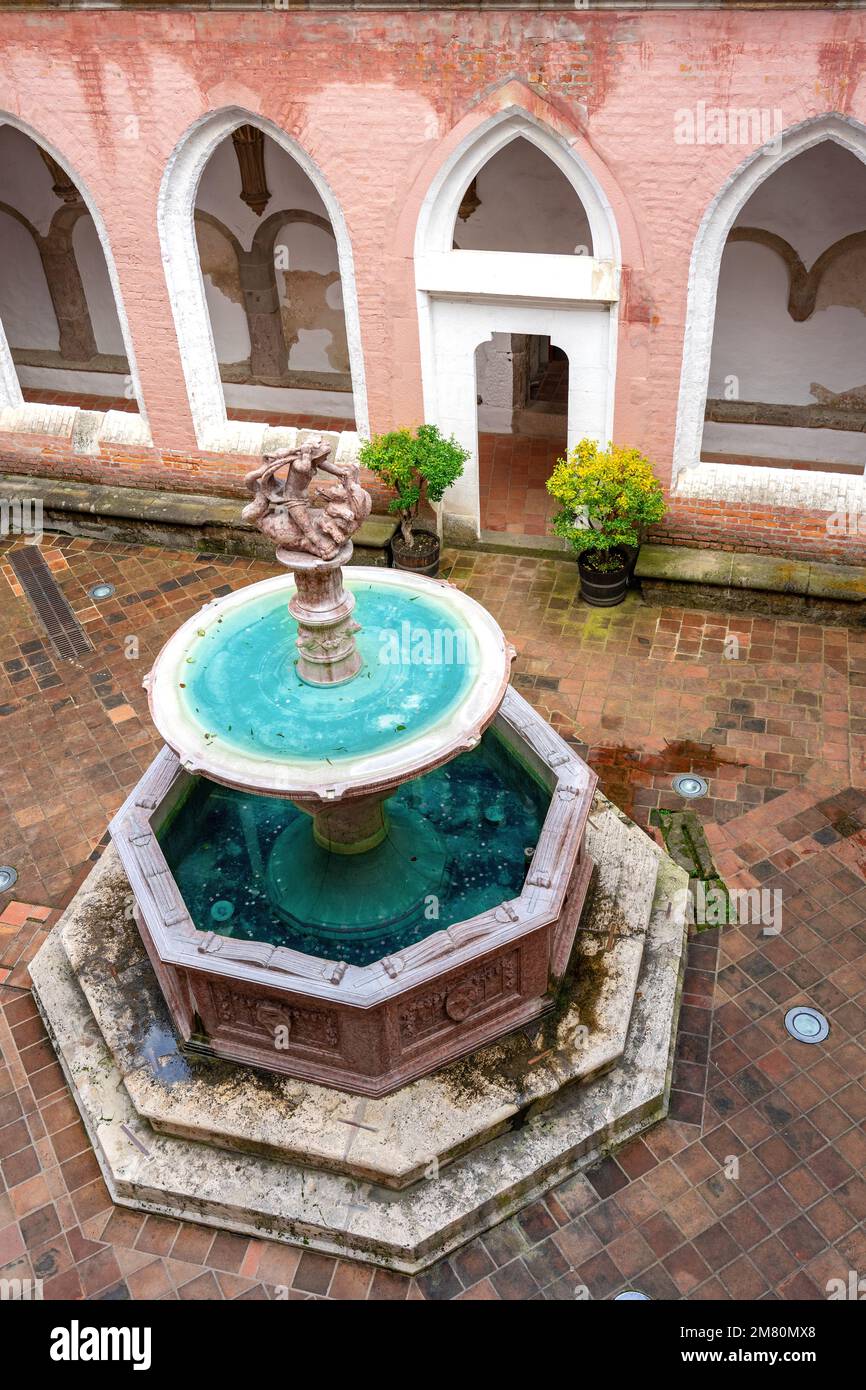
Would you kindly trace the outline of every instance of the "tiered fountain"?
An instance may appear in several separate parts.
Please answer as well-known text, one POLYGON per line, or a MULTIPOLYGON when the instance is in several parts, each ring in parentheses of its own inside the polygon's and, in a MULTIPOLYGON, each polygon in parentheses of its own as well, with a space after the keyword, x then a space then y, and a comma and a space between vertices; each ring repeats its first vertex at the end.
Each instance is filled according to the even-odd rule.
POLYGON ((371 508, 355 467, 330 464, 328 448, 318 440, 270 460, 246 480, 256 496, 244 514, 277 544, 276 557, 290 572, 225 597, 185 624, 164 647, 147 682, 152 716, 169 749, 151 778, 163 794, 148 827, 138 795, 111 828, 135 891, 154 963, 183 1038, 218 1055, 378 1095, 550 1008, 551 967, 566 961, 591 870, 579 851, 596 778, 585 768, 575 781, 573 754, 553 753, 539 777, 547 727, 513 691, 505 701, 513 651, 489 613, 454 587, 395 570, 356 567, 347 589, 342 571, 352 554, 351 537, 371 508), (317 465, 340 479, 317 508, 307 490, 317 465), (569 763, 565 786, 556 769, 569 763), (566 921, 560 911, 570 885, 566 921))
POLYGON ((334 464, 327 445, 315 435, 249 474, 246 517, 270 537, 287 572, 212 602, 168 640, 147 680, 152 717, 166 744, 112 823, 110 851, 33 967, 37 992, 117 1200, 416 1267, 527 1198, 545 1176, 657 1117, 666 1107, 684 916, 671 902, 685 891, 669 861, 661 900, 660 851, 602 799, 594 801, 596 776, 507 683, 514 652, 488 612, 451 585, 397 571, 347 566, 355 532, 371 508, 354 465, 334 464), (578 1081, 584 1088, 546 1159, 527 1150, 525 1175, 493 1149, 518 1116, 553 1112, 578 1081), (384 1208, 354 1232, 312 1210, 304 1194, 313 1171, 319 1183, 366 1180, 369 1193, 392 1189, 384 1208), (106 1097, 80 1055, 80 1029, 106 1046, 133 1105, 105 1131, 106 1097), (468 1154, 500 1169, 483 1199, 459 1177, 463 1219, 443 1186, 432 1211, 419 1177, 447 1164, 455 1182, 468 1154), (375 1096, 387 1123, 358 1126, 390 1137, 347 1144, 340 1128, 375 1096), (615 1095, 604 1100, 588 1085, 625 1062, 631 1033, 635 1058, 615 1095), (130 935, 120 864, 134 895, 133 913, 149 963, 130 935), (585 841, 595 835, 600 873, 592 907, 583 913, 593 865, 585 841), (154 1141, 174 1146, 160 1163, 144 1164, 123 1133, 144 1153, 154 1141), (663 905, 663 959, 643 950, 663 905), (318 498, 308 492, 318 469, 337 480, 318 498), (250 1168, 231 1201, 240 1151, 250 1168))

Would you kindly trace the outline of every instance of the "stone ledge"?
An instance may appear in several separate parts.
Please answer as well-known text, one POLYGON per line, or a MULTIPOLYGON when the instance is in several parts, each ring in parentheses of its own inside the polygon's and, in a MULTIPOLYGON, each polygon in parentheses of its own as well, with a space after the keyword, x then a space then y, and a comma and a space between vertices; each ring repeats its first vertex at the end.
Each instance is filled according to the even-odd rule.
POLYGON ((863 474, 814 472, 810 470, 766 467, 702 460, 694 466, 682 468, 676 480, 671 500, 703 500, 737 505, 828 512, 862 512, 866 498, 866 479, 863 474))
POLYGON ((687 875, 662 855, 643 957, 623 1058, 615 1068, 583 1085, 562 1088, 546 1108, 521 1115, 510 1129, 441 1170, 432 1161, 424 1178, 399 1192, 356 1178, 158 1133, 139 1116, 70 965, 56 929, 31 965, 35 996, 89 1134, 112 1199, 120 1205, 372 1262, 411 1274, 422 1269, 521 1208, 573 1172, 591 1163, 667 1114, 684 961, 687 875))
POLYGON ((266 1075, 232 1063, 203 1061, 182 1052, 135 925, 124 912, 130 889, 114 847, 107 849, 64 915, 59 930, 62 946, 139 1116, 157 1131, 237 1151, 306 1164, 399 1189, 419 1180, 434 1159, 441 1168, 513 1125, 521 1114, 549 1103, 562 1087, 600 1075, 620 1061, 625 1046, 662 854, 654 842, 598 793, 587 829, 588 852, 598 865, 597 882, 578 929, 569 975, 552 1014, 387 1096, 372 1099, 301 1080, 266 1075), (365 1120, 347 1147, 347 1128, 356 1122, 359 1104, 365 1120))
POLYGON ((724 608, 755 612, 768 611, 778 615, 802 616, 814 621, 866 626, 866 568, 795 560, 765 555, 653 544, 646 544, 641 547, 634 573, 646 600, 651 604, 679 602, 686 606, 724 608))
MULTIPOLYGON (((514 535, 509 533, 490 530, 482 530, 479 537, 464 536, 462 540, 456 532, 452 532, 453 536, 451 543, 462 548, 497 554, 510 554, 544 559, 565 560, 574 560, 574 554, 567 541, 555 536, 540 536, 514 535)), ((446 527, 446 539, 449 531, 446 527)))
MULTIPOLYGON (((245 499, 93 484, 71 480, 53 480, 38 476, 0 475, 0 496, 9 501, 39 498, 43 503, 45 529, 67 535, 202 550, 273 560, 273 545, 254 528, 243 522, 240 515, 245 499)), ((395 518, 375 514, 366 519, 353 540, 358 563, 376 563, 376 553, 385 551, 399 524, 395 518)))
POLYGON ((22 401, 19 405, 0 408, 0 432, 20 435, 39 434, 67 440, 75 454, 98 455, 102 444, 109 446, 153 448, 153 442, 148 423, 139 413, 119 410, 90 411, 80 407, 22 401))

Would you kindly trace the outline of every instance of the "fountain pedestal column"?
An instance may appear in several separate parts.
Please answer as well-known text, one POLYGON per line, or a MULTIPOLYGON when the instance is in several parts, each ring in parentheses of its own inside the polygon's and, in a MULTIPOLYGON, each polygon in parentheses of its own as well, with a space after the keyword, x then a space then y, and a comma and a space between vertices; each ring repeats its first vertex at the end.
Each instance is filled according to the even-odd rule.
POLYGON ((383 794, 369 796, 325 805, 313 812, 313 834, 317 844, 333 853, 348 855, 363 853, 378 846, 388 835, 388 827, 383 794))
POLYGON ((295 578, 296 593, 287 606, 298 623, 298 647, 297 674, 305 683, 316 686, 333 686, 353 679, 360 671, 363 661, 354 637, 360 628, 352 615, 356 599, 343 588, 342 566, 350 560, 353 547, 348 541, 333 559, 325 560, 305 552, 280 548, 275 552, 278 561, 290 568, 295 578))

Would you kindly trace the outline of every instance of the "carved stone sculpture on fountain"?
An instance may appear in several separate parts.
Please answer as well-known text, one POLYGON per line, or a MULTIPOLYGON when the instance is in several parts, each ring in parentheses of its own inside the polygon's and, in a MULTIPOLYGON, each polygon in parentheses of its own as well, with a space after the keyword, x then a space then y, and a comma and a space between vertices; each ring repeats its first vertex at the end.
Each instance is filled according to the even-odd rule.
POLYGON ((362 658, 354 638, 359 626, 353 619, 354 597, 343 588, 342 567, 352 558, 352 537, 371 511, 371 497, 361 486, 358 464, 333 462, 329 446, 317 435, 296 447, 267 456, 262 465, 246 475, 245 484, 254 499, 243 509, 243 517, 277 545, 276 558, 293 572, 297 590, 288 607, 298 623, 298 676, 308 684, 327 686, 351 680, 361 670, 362 658), (326 490, 307 494, 318 470, 338 480, 326 490))

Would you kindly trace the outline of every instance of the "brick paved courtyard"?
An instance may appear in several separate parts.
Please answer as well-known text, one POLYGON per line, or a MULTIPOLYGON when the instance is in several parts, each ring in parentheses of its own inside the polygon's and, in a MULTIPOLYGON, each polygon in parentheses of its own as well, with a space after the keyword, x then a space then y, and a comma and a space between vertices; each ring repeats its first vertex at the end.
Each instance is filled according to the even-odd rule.
POLYGON ((555 462, 566 452, 564 440, 506 434, 480 434, 479 439, 479 473, 481 525, 484 530, 503 531, 513 535, 534 536, 552 535, 552 520, 559 506, 546 490, 546 481, 551 475, 555 462))
POLYGON ((105 842, 105 824, 158 748, 140 681, 168 634, 207 599, 274 572, 266 563, 67 540, 46 544, 43 554, 94 649, 75 662, 57 656, 16 581, 6 549, 0 553, 0 725, 6 732, 0 804, 0 862, 16 866, 20 881, 0 899, 0 1278, 41 1277, 46 1298, 572 1298, 583 1287, 597 1300, 633 1286, 655 1298, 824 1299, 827 1281, 866 1267, 866 1051, 863 1044, 866 982, 866 633, 767 619, 645 607, 635 594, 613 612, 592 611, 577 601, 575 568, 570 563, 453 552, 446 557, 449 577, 489 607, 520 650, 514 683, 597 768, 603 790, 644 826, 652 809, 681 807, 669 784, 675 772, 693 770, 708 777, 710 795, 696 803, 718 868, 730 887, 782 889, 782 935, 765 938, 754 924, 702 931, 690 945, 670 1119, 415 1279, 261 1241, 113 1207, 30 995, 27 964, 105 842), (814 1004, 830 1017, 831 1035, 823 1046, 806 1047, 784 1033, 783 1012, 798 1002, 814 1004), (97 580, 115 584, 114 597, 96 604, 87 595, 97 580))

